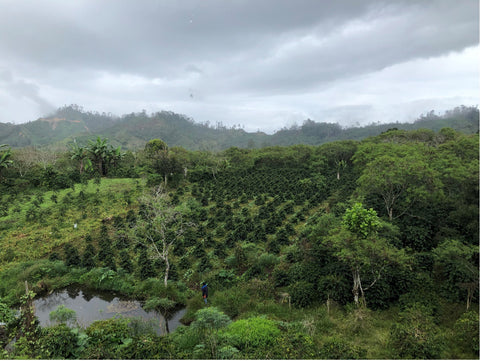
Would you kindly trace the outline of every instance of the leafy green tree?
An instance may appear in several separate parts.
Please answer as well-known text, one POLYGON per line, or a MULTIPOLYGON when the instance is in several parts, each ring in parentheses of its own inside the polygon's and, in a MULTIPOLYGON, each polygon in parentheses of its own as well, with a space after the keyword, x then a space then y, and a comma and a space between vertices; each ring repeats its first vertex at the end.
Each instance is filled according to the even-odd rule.
POLYGON ((155 277, 155 272, 153 268, 153 264, 151 259, 148 256, 147 251, 145 247, 141 247, 140 254, 138 258, 138 270, 140 278, 140 279, 145 280, 152 277, 155 277))
POLYGON ((164 180, 164 186, 167 187, 168 178, 169 174, 177 173, 181 172, 181 167, 179 163, 173 154, 169 152, 169 148, 165 142, 159 139, 153 139, 146 143, 144 151, 154 171, 160 174, 163 174, 164 180))
POLYGON ((64 245, 65 263, 68 266, 79 266, 81 265, 81 261, 77 248, 72 245, 68 243, 64 245))
POLYGON ((479 354, 479 315, 477 310, 470 310, 470 311, 463 313, 458 320, 454 323, 455 339, 455 343, 459 344, 467 350, 472 353, 478 358, 479 354))
POLYGON ((203 338, 210 347, 211 355, 213 359, 217 359, 218 337, 219 330, 220 330, 228 326, 231 322, 230 318, 222 312, 215 307, 209 307, 202 309, 198 310, 195 315, 196 320, 191 324, 192 329, 196 330, 202 334, 203 338))
POLYGON ((94 268, 96 264, 95 263, 95 259, 96 251, 94 246, 90 243, 88 243, 83 254, 81 262, 82 267, 84 267, 90 269, 94 268))
POLYGON ((77 349, 78 348, 79 336, 75 331, 71 329, 64 323, 60 323, 60 324, 44 328, 42 330, 36 346, 40 359, 74 359, 78 358, 77 349))
POLYGON ((133 272, 133 264, 131 260, 131 258, 127 251, 128 250, 122 249, 119 254, 120 260, 120 267, 124 269, 126 272, 131 273, 133 272))
POLYGON ((346 210, 341 227, 333 230, 329 237, 325 237, 324 244, 334 250, 334 254, 339 260, 348 264, 351 270, 353 283, 352 292, 354 297, 354 301, 357 306, 361 303, 365 303, 365 292, 377 282, 385 270, 387 265, 392 264, 406 265, 407 261, 407 257, 403 250, 399 250, 394 247, 385 239, 378 236, 378 230, 380 226, 380 221, 376 213, 373 209, 365 209, 361 203, 356 203, 354 206, 346 210), (368 280, 369 284, 366 286, 362 284, 362 280, 364 281, 368 280))
POLYGON ((362 174, 358 180, 359 190, 361 194, 379 197, 383 200, 389 219, 391 220, 408 212, 415 202, 426 199, 436 194, 441 188, 437 173, 431 166, 431 160, 429 156, 429 150, 423 145, 385 143, 381 144, 373 144, 367 142, 360 146, 354 157, 354 163, 362 169, 362 174))
POLYGON ((462 294, 466 294, 466 308, 468 311, 473 300, 478 294, 479 275, 478 262, 478 258, 479 254, 478 245, 468 245, 456 240, 445 240, 433 251, 438 279, 441 280, 441 288, 446 292, 446 296, 455 300, 462 294))
POLYGON ((415 303, 400 313, 399 321, 393 324, 390 331, 389 344, 395 356, 404 359, 440 359, 445 342, 441 337, 438 327, 435 324, 431 309, 423 305, 415 303))

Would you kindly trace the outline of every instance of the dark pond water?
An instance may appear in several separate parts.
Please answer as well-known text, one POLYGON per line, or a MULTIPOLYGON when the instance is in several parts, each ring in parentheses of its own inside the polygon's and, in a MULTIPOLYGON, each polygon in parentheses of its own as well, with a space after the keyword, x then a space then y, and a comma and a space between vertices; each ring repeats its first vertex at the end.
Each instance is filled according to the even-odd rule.
POLYGON ((76 288, 70 288, 60 291, 56 291, 44 297, 38 298, 34 300, 35 312, 42 326, 48 326, 52 324, 49 317, 50 313, 55 310, 61 305, 76 312, 76 320, 80 326, 86 327, 95 321, 114 317, 118 315, 125 317, 131 317, 140 318, 147 322, 152 324, 158 334, 164 334, 166 330, 173 331, 181 324, 179 321, 186 311, 184 308, 179 310, 166 319, 161 313, 154 311, 146 312, 139 301, 133 300, 123 299, 112 293, 108 293, 76 288))

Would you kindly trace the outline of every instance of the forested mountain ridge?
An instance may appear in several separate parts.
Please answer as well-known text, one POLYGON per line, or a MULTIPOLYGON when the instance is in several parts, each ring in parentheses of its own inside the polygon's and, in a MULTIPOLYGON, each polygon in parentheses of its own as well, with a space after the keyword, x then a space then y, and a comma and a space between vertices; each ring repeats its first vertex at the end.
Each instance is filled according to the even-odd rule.
POLYGON ((431 112, 422 116, 413 123, 401 123, 373 124, 362 127, 342 128, 339 124, 316 122, 307 119, 302 125, 296 125, 289 128, 283 128, 271 135, 259 131, 251 133, 237 127, 229 128, 220 123, 215 125, 197 123, 185 116, 171 112, 163 111, 149 115, 144 112, 127 114, 119 117, 110 114, 86 111, 76 105, 62 107, 47 117, 24 124, 16 125, 8 123, 0 123, 0 143, 16 147, 53 145, 62 146, 76 139, 80 143, 84 143, 94 135, 106 137, 116 146, 131 150, 141 148, 149 139, 156 138, 162 139, 171 146, 178 146, 191 150, 222 150, 233 146, 243 148, 257 148, 266 146, 303 144, 318 145, 338 140, 360 140, 383 132, 392 128, 411 130, 424 128, 436 131, 446 127, 469 134, 478 132, 479 126, 479 113, 477 108, 460 106, 439 116, 431 112))

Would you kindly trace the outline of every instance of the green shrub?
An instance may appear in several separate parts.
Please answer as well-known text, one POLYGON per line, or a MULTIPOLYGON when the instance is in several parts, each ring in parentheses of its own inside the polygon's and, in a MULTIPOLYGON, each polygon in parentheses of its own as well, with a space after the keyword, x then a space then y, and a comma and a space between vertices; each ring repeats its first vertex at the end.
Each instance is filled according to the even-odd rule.
POLYGON ((209 303, 215 304, 218 307, 224 312, 231 318, 234 318, 244 311, 247 303, 249 302, 250 298, 244 291, 238 288, 232 288, 224 291, 216 292, 214 297, 209 297, 209 303))
POLYGON ((181 326, 176 329, 174 333, 170 334, 169 337, 171 341, 175 348, 175 359, 193 359, 193 351, 196 346, 202 343, 202 336, 198 331, 189 327, 181 326))
POLYGON ((445 340, 441 339, 438 328, 434 322, 431 309, 421 304, 415 303, 402 312, 400 314, 399 322, 394 323, 391 328, 389 342, 394 357, 414 359, 433 359, 440 358, 441 353, 445 340))
POLYGON ((140 298, 147 298, 153 295, 159 298, 165 298, 174 301, 178 304, 186 304, 187 294, 187 290, 184 284, 180 282, 169 282, 166 288, 163 281, 157 278, 150 278, 140 282, 131 282, 136 284, 133 293, 134 296, 140 298))
POLYGON ((280 359, 307 359, 318 358, 318 351, 315 343, 311 336, 305 334, 303 325, 298 322, 291 323, 285 322, 279 322, 279 326, 282 332, 275 347, 271 348, 272 354, 269 354, 269 358, 280 359))
POLYGON ((128 326, 129 320, 122 318, 111 318, 111 319, 95 321, 85 330, 89 338, 89 342, 84 352, 84 356, 87 358, 108 359, 113 359, 117 358, 117 350, 122 346, 127 346, 132 340, 130 336, 130 330, 128 326))
POLYGON ((134 286, 133 276, 129 274, 117 272, 105 267, 101 268, 94 268, 88 272, 83 274, 79 278, 79 282, 89 287, 94 289, 98 289, 114 291, 120 292, 125 294, 129 294, 133 292, 134 286))
POLYGON ((15 320, 15 312, 11 309, 5 304, 1 302, 1 298, 0 301, 0 322, 7 324, 15 320))
POLYGON ((455 339, 456 343, 461 346, 468 352, 473 352, 478 359, 479 351, 479 316, 478 312, 474 311, 467 311, 454 323, 455 339))
POLYGON ((192 323, 191 327, 194 329, 204 330, 209 329, 218 329, 223 328, 229 325, 231 321, 229 317, 222 312, 216 307, 210 307, 198 310, 195 315, 196 320, 192 323))
POLYGON ((239 352, 239 350, 232 346, 228 345, 223 347, 222 347, 219 349, 217 355, 219 360, 220 359, 225 359, 229 360, 232 359, 236 359, 239 352))
POLYGON ((320 350, 319 355, 319 359, 365 359, 367 354, 366 349, 361 347, 350 344, 344 340, 340 340, 336 338, 331 338, 325 341, 320 350))
POLYGON ((239 320, 233 323, 228 327, 226 332, 231 336, 234 341, 234 345, 240 349, 249 352, 257 349, 261 349, 263 350, 276 345, 277 342, 280 335, 280 331, 277 326, 276 322, 262 317, 255 317, 241 320, 239 320))
POLYGON ((209 307, 197 311, 195 315, 196 319, 190 326, 193 331, 197 331, 200 336, 201 334, 201 342, 195 346, 194 353, 197 357, 201 356, 202 357, 208 356, 216 359, 219 341, 219 330, 224 328, 232 322, 229 317, 215 307, 209 307), (203 344, 209 347, 206 350, 203 346, 203 344))
POLYGON ((187 325, 191 323, 195 318, 195 314, 198 310, 203 308, 204 306, 204 301, 200 294, 190 299, 186 302, 187 306, 187 310, 185 314, 183 316, 181 320, 182 323, 187 325))
POLYGON ((289 292, 291 299, 292 304, 298 307, 306 307, 310 305, 315 301, 318 300, 318 294, 315 289, 313 284, 303 281, 299 281, 289 287, 289 292))
POLYGON ((78 345, 78 335, 71 330, 67 325, 62 323, 54 326, 43 328, 40 337, 37 342, 37 348, 40 358, 45 359, 68 359, 77 358, 78 356, 76 352, 78 345))
POLYGON ((66 308, 65 305, 61 305, 55 310, 50 312, 49 317, 50 321, 65 324, 70 323, 74 323, 76 320, 76 312, 73 310, 66 308))

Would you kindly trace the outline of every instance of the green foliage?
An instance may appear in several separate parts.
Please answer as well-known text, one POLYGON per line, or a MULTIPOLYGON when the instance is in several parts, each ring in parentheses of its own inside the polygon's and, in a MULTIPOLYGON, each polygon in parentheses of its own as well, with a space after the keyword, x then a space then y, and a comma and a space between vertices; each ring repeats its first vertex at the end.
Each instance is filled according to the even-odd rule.
POLYGON ((87 268, 87 269, 91 269, 96 266, 95 259, 96 251, 94 246, 91 244, 87 244, 87 245, 81 259, 81 266, 87 268))
POLYGON ((215 307, 208 307, 197 311, 195 315, 196 319, 191 325, 192 330, 198 332, 202 335, 200 339, 202 343, 196 344, 194 352, 199 356, 207 355, 215 359, 217 358, 217 354, 219 341, 219 330, 223 329, 228 326, 231 322, 230 318, 215 307), (209 346, 207 353, 202 344, 206 344, 209 346))
POLYGON ((400 313, 400 317, 399 322, 393 324, 390 332, 389 344, 393 351, 392 355, 399 358, 416 359, 436 359, 441 358, 441 353, 445 342, 433 320, 432 314, 430 309, 420 304, 413 304, 404 311, 400 313))
POLYGON ((120 318, 113 318, 109 319, 96 321, 86 328, 86 333, 90 339, 84 353, 87 358, 107 359, 113 359, 117 358, 122 346, 126 346, 131 342, 132 342, 130 330, 128 326, 129 320, 120 318))
MULTIPOLYGON (((246 310, 246 305, 249 300, 249 296, 242 290, 237 287, 234 287, 223 291, 215 292, 215 295, 211 302, 215 302, 215 305, 224 312, 231 318, 235 318, 244 311, 246 310)), ((210 301, 211 297, 210 296, 209 301, 210 301)))
POLYGON ((356 202, 351 208, 347 209, 343 217, 343 225, 351 232, 362 238, 366 238, 376 233, 380 225, 380 222, 377 215, 376 211, 371 208, 367 210, 363 207, 362 203, 356 202))
POLYGON ((319 355, 319 359, 341 359, 345 360, 356 359, 366 359, 367 350, 360 346, 353 345, 346 341, 338 338, 333 337, 326 340, 323 344, 320 350, 319 355))
POLYGON ((15 320, 15 314, 13 310, 11 309, 5 304, 1 302, 0 301, 0 322, 5 324, 9 324, 11 322, 15 320))
POLYGON ((79 266, 81 265, 81 261, 77 248, 70 244, 65 244, 64 248, 65 260, 65 264, 68 266, 79 266))
POLYGON ((317 300, 318 300, 318 293, 315 289, 314 285, 305 281, 299 281, 289 287, 289 293, 291 297, 292 304, 296 306, 301 308, 309 306, 317 300))
POLYGON ((222 359, 229 360, 236 359, 238 358, 239 350, 231 345, 227 345, 220 348, 217 353, 218 359, 222 359))
POLYGON ((174 310, 174 309, 177 304, 176 302, 167 298, 150 297, 145 303, 144 307, 143 307, 146 311, 153 310, 159 310, 163 315, 167 315, 174 310))
MULTIPOLYGON (((212 333, 191 327, 160 339, 138 323, 130 323, 127 337, 111 349, 110 358, 317 358, 358 357, 379 358, 397 358, 413 349, 421 357, 475 358, 474 316, 460 316, 462 302, 474 310, 478 297, 478 135, 468 136, 446 129, 439 132, 391 130, 362 142, 342 141, 317 147, 301 146, 248 149, 232 148, 223 153, 191 152, 175 147, 160 147, 158 163, 148 149, 129 154, 127 162, 119 150, 102 159, 87 153, 82 172, 81 157, 61 153, 54 167, 38 163, 23 169, 16 149, 11 157, 16 167, 3 168, 0 188, 0 295, 4 304, 13 307, 25 292, 25 279, 34 291, 47 292, 75 283, 92 288, 119 292, 146 302, 147 307, 165 312, 189 300, 184 322, 193 324, 196 312, 213 306, 238 320, 264 315, 276 320, 280 333, 274 347, 241 347, 226 329, 212 333), (151 210, 153 193, 146 191, 145 184, 150 175, 170 186, 156 215, 151 210), (197 285, 207 279, 211 290, 208 307, 203 303, 197 285), (142 179, 99 178, 101 174, 110 176, 143 174, 142 179), (170 213, 182 216, 163 225, 158 221, 170 213), (448 340, 445 352, 431 347, 444 341, 448 340), (357 305, 347 305, 352 299, 352 290, 358 299, 357 305), (294 307, 283 301, 288 291, 294 307), (65 263, 57 260, 65 249, 65 263), (396 347, 388 354, 390 343, 396 347), (94 175, 97 181, 86 181, 94 175), (383 222, 377 214, 391 222, 383 222)), ((35 340, 38 334, 33 327, 28 337, 19 337, 15 357, 38 358, 35 340)), ((113 149, 106 140, 99 139, 83 148, 113 149)), ((85 351, 90 339, 81 331, 76 333, 85 351)), ((300 128, 316 132, 323 128, 309 122, 300 128)), ((77 357, 92 358, 101 354, 91 348, 92 353, 77 353, 77 357)), ((38 157, 41 150, 22 149, 23 153, 38 157)), ((151 117, 152 123, 167 114, 151 117)))
POLYGON ((191 325, 192 329, 197 329, 201 331, 205 331, 210 329, 217 330, 225 327, 229 325, 231 321, 229 317, 222 312, 216 307, 209 307, 202 309, 198 310, 195 315, 196 319, 191 325))
POLYGON ((461 345, 466 350, 473 353, 477 358, 479 354, 479 315, 477 311, 468 311, 463 313, 460 318, 456 321, 454 325, 455 337, 455 343, 461 345))
POLYGON ((478 259, 478 245, 469 245, 456 240, 445 240, 432 252, 434 257, 437 276, 441 283, 441 288, 444 292, 444 296, 453 301, 462 300, 467 300, 467 308, 474 298, 478 299, 478 282, 479 278, 478 259))
POLYGON ((133 280, 133 276, 123 273, 117 272, 105 267, 101 268, 95 268, 81 275, 79 281, 86 286, 95 289, 115 291, 121 292, 127 294, 132 293, 134 289, 133 280))
POLYGON ((40 336, 37 342, 37 351, 40 358, 45 359, 74 359, 79 357, 77 352, 79 339, 78 334, 68 327, 65 323, 43 328, 40 336))
POLYGON ((276 322, 262 317, 253 317, 251 318, 239 320, 231 324, 226 331, 229 336, 231 336, 235 346, 240 350, 246 353, 262 351, 274 346, 277 342, 281 332, 278 328, 276 322))
POLYGON ((50 321, 65 324, 69 324, 67 323, 73 324, 76 320, 76 312, 73 310, 66 308, 65 305, 61 305, 55 310, 50 312, 49 317, 50 321))

